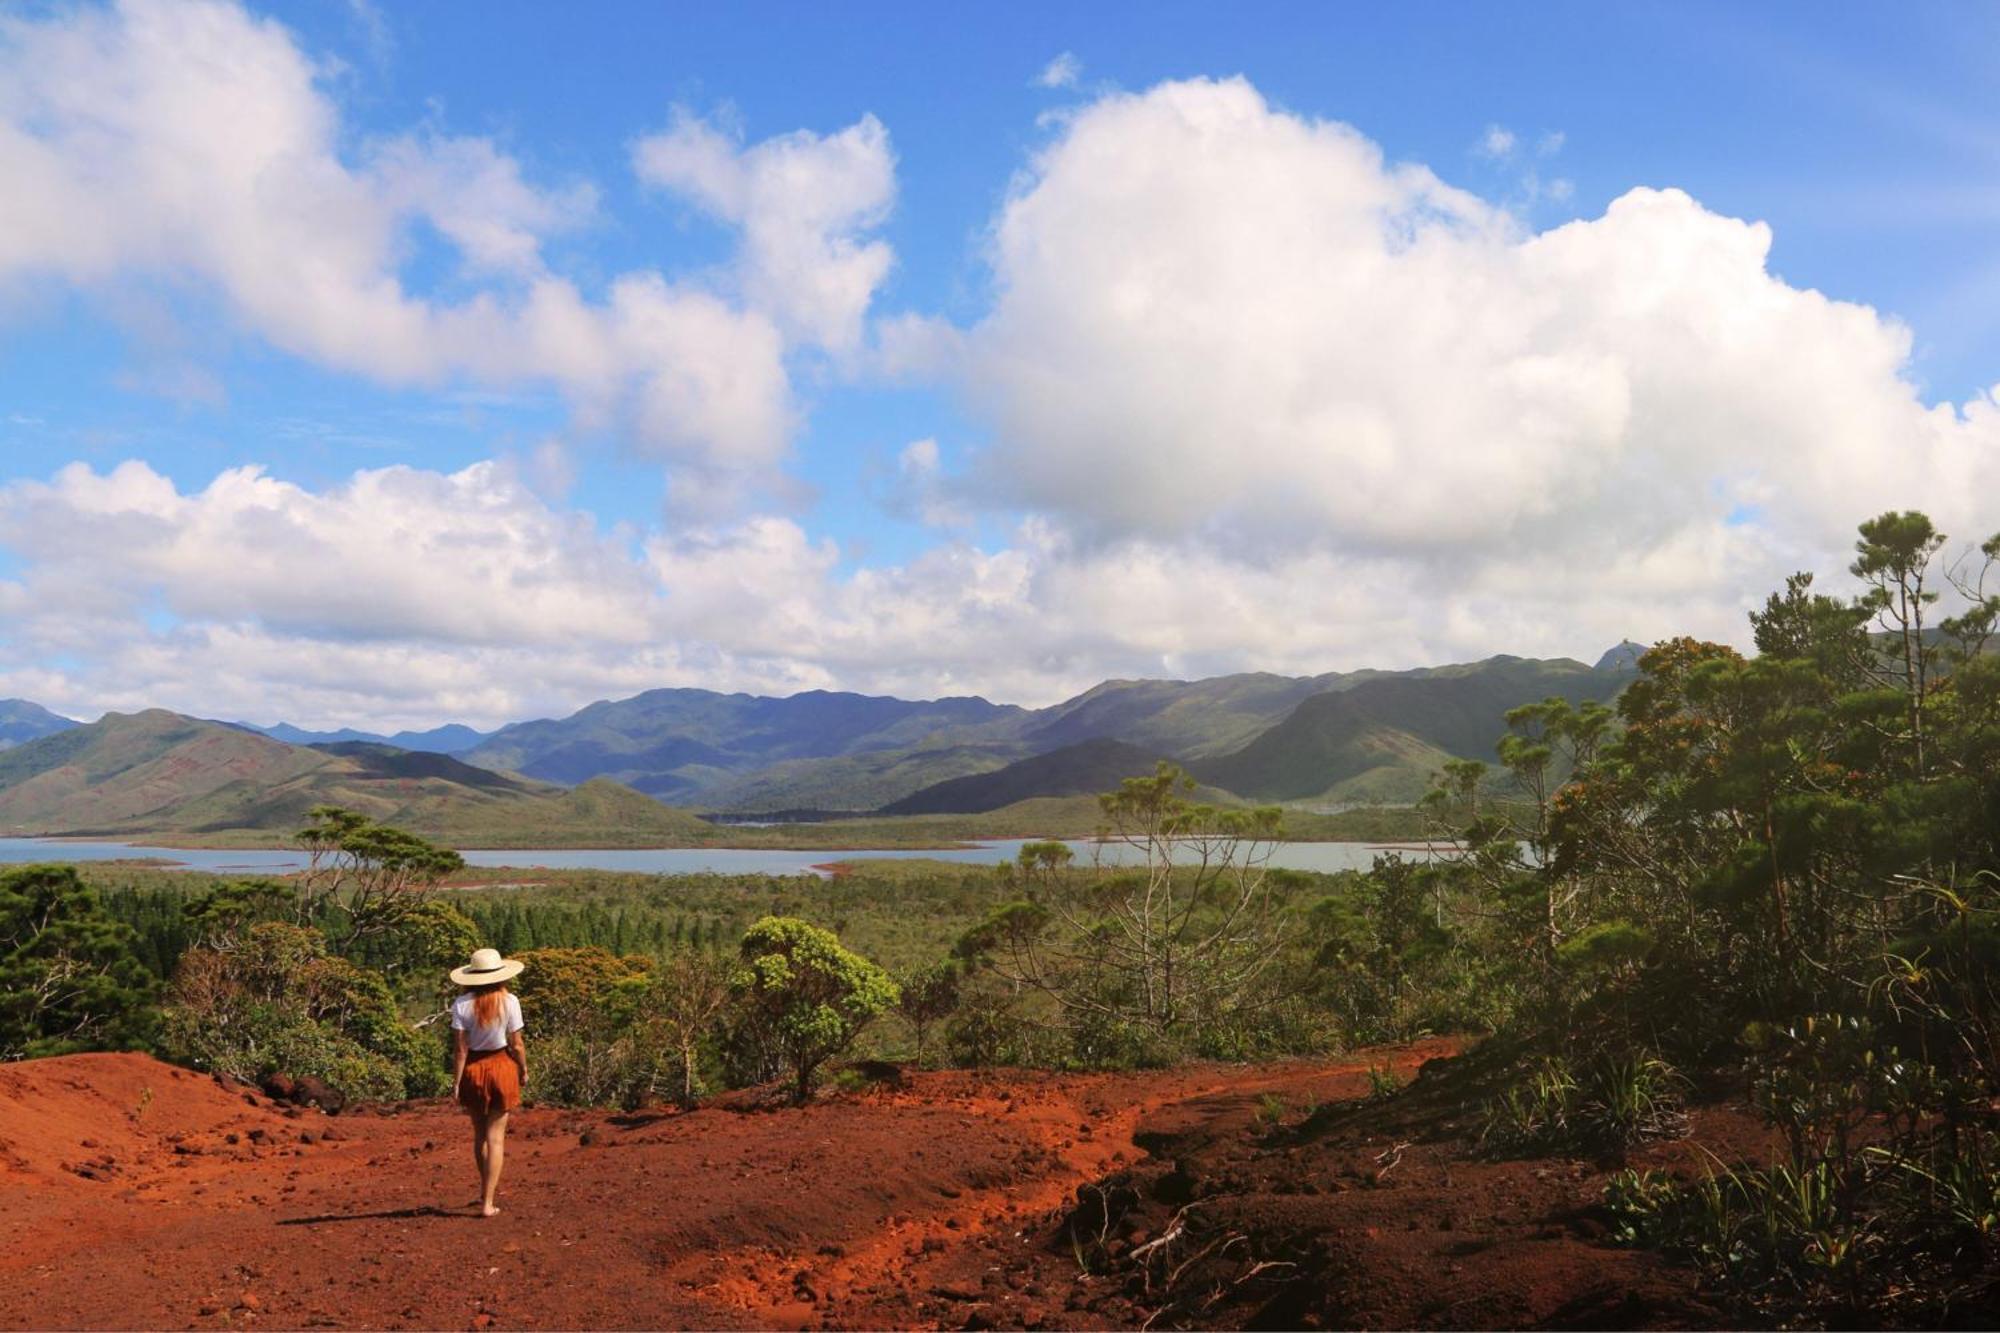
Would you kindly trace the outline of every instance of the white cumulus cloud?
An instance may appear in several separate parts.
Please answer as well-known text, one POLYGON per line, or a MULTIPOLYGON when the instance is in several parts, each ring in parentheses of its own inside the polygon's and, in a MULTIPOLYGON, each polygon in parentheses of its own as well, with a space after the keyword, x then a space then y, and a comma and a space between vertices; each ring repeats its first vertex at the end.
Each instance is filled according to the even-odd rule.
POLYGON ((1580 649, 1587 624, 1614 628, 1592 608, 1622 606, 1632 633, 1672 627, 1740 637, 1740 602, 1792 567, 1839 568, 1855 522, 1889 506, 1928 508, 1949 531, 1976 538, 2000 521, 2000 411, 1989 396, 1957 407, 1925 405, 1909 373, 1910 332, 1872 309, 1791 286, 1768 270, 1769 228, 1716 214, 1676 189, 1633 189, 1601 215, 1540 233, 1417 166, 1393 164, 1353 128, 1273 109, 1248 82, 1195 80, 1101 99, 1068 118, 1005 204, 991 234, 996 304, 965 336, 963 383, 994 436, 966 493, 1043 515, 1092 544, 1150 543, 1278 569, 1318 552, 1366 570, 1383 609, 1410 598, 1429 608, 1432 643, 1520 650, 1550 642, 1548 614, 1580 649))
POLYGON ((126 283, 165 275, 213 295, 236 324, 310 361, 393 385, 549 383, 568 395, 586 426, 624 430, 642 449, 712 479, 765 475, 785 456, 799 421, 786 361, 800 342, 845 347, 892 258, 884 244, 863 238, 893 200, 893 162, 882 127, 871 118, 827 138, 802 133, 739 149, 719 166, 733 178, 674 180, 739 231, 740 254, 724 283, 642 269, 613 278, 600 298, 546 266, 544 241, 593 221, 598 194, 587 182, 545 187, 493 140, 420 130, 358 145, 315 65, 286 28, 221 0, 127 0, 115 6, 0 17, 0 288, 57 281, 112 299, 126 283), (456 249, 472 294, 441 301, 414 289, 404 273, 413 227, 427 226, 456 249))
POLYGON ((894 259, 887 244, 865 236, 885 220, 895 196, 895 164, 886 129, 872 116, 828 137, 802 130, 748 146, 705 121, 681 111, 667 131, 641 139, 633 148, 634 166, 642 182, 681 193, 742 232, 741 283, 748 301, 774 315, 794 336, 833 350, 851 350, 861 339, 863 316, 894 259))

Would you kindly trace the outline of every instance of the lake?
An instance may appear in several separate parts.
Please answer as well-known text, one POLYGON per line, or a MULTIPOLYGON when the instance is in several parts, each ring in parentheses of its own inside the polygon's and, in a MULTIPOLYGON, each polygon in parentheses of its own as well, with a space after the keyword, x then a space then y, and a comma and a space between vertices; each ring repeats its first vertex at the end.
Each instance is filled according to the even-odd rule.
MULTIPOLYGON (((461 853, 470 866, 534 869, 590 869, 636 873, 778 875, 825 873, 814 868, 834 861, 926 858, 973 865, 1013 860, 1027 839, 994 840, 956 849, 797 850, 724 848, 467 850, 461 853)), ((239 875, 280 874, 304 868, 304 854, 288 850, 233 850, 156 848, 125 843, 26 838, 0 838, 0 864, 136 860, 163 863, 163 867, 239 875)), ((1321 872, 1367 868, 1384 847, 1368 843, 1304 842, 1280 844, 1269 857, 1271 866, 1321 872)), ((1099 848, 1106 863, 1126 864, 1138 858, 1136 850, 1118 843, 1099 848)), ((1093 849, 1087 842, 1070 843, 1081 861, 1089 858, 1093 849)))

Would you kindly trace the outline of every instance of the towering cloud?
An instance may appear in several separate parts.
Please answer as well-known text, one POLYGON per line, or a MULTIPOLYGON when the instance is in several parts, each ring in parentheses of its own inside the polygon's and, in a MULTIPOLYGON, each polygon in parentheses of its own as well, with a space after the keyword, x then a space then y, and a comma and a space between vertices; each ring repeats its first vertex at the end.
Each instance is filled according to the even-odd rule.
POLYGON ((1925 407, 1908 376, 1909 331, 1869 309, 1791 287, 1768 271, 1769 229, 1711 213, 1678 190, 1634 189, 1598 217, 1539 234, 1416 166, 1394 165, 1353 128, 1283 113, 1241 80, 1185 82, 1103 99, 1075 113, 1006 204, 992 235, 997 304, 969 337, 969 390, 998 433, 981 478, 1016 504, 1055 516, 1092 539, 1191 542, 1250 561, 1311 549, 1397 561, 1410 571, 1543 556, 1604 570, 1640 600, 1674 585, 1714 590, 1838 548, 1862 505, 1928 505, 1949 527, 1982 520, 1974 500, 2000 491, 2000 421, 1989 398, 1955 409, 1925 407))

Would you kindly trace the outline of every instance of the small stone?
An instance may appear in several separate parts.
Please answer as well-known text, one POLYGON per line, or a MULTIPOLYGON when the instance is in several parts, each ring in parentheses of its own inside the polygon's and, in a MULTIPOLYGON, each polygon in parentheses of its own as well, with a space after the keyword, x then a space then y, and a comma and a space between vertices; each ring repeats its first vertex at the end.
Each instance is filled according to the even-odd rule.
POLYGON ((311 1130, 300 1132, 299 1139, 301 1144, 311 1145, 317 1142, 317 1137, 311 1130))
POLYGON ((261 1308, 262 1302, 255 1292, 245 1291, 240 1296, 237 1303, 238 1308, 253 1311, 261 1308))

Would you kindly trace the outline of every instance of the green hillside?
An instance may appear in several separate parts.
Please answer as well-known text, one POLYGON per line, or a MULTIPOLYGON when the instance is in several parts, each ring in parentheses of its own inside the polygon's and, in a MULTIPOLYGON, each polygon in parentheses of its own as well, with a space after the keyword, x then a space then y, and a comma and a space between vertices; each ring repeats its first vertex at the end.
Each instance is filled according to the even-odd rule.
POLYGON ((107 831, 183 824, 182 811, 216 801, 224 788, 254 794, 280 788, 329 762, 329 757, 228 726, 199 721, 161 710, 109 715, 100 721, 26 743, 0 754, 0 832, 12 834, 107 831))
POLYGON ((882 808, 881 815, 908 815, 988 812, 1032 798, 1089 795, 1115 790, 1124 779, 1152 773, 1161 759, 1156 753, 1109 738, 1096 738, 1021 760, 991 772, 953 778, 937 783, 882 808))
POLYGON ((879 808, 937 782, 999 770, 1024 753, 1018 744, 1007 742, 937 743, 831 758, 782 761, 727 780, 701 794, 703 808, 743 813, 800 810, 869 810, 879 808))
MULTIPOLYGON (((886 697, 818 691, 780 698, 665 688, 622 700, 596 703, 567 718, 533 721, 507 727, 463 757, 474 764, 566 785, 608 776, 649 794, 685 804, 708 803, 707 794, 753 772, 790 761, 836 758, 940 744, 957 732, 1006 725, 1026 712, 973 697, 914 702, 886 697)), ((780 805, 812 804, 788 793, 780 805)))
POLYGON ((1456 757, 1493 761, 1508 709, 1553 696, 1581 700, 1612 700, 1632 678, 1632 670, 1621 662, 1603 670, 1566 659, 1538 660, 1501 656, 1479 663, 1417 675, 1384 676, 1304 699, 1286 718, 1237 751, 1190 765, 1197 778, 1252 799, 1278 801, 1331 800, 1400 803, 1416 799, 1445 760, 1456 757))
POLYGON ((1022 737, 1029 746, 1044 751, 1088 739, 1111 737, 1161 753, 1189 760, 1236 749, 1281 719, 1304 698, 1341 684, 1343 676, 1288 677, 1267 673, 1247 673, 1193 681, 1167 680, 1109 680, 1070 700, 1041 711, 1022 737))
POLYGON ((0 752, 0 833, 11 835, 163 836, 241 845, 271 843, 301 826, 312 807, 333 803, 444 841, 471 845, 656 845, 714 840, 716 830, 697 818, 605 780, 588 783, 573 790, 480 769, 447 757, 364 743, 317 747, 292 746, 243 729, 157 711, 117 716, 0 752))

